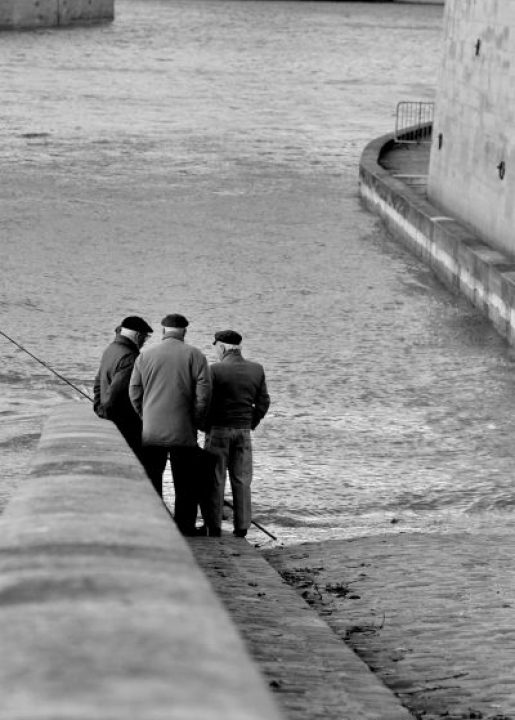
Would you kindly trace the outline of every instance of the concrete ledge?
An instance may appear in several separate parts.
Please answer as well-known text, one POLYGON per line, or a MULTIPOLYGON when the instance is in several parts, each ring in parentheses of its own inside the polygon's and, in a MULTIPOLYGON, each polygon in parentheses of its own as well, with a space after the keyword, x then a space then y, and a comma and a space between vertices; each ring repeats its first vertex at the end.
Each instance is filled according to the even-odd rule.
POLYGON ((489 246, 453 218, 446 216, 428 201, 422 199, 405 184, 379 165, 380 156, 392 146, 393 135, 386 135, 375 140, 367 145, 361 156, 359 172, 360 193, 366 205, 383 219, 388 228, 414 252, 428 263, 443 282, 453 291, 462 293, 490 320, 497 330, 511 344, 515 344, 515 260, 489 246))
POLYGON ((77 402, 57 407, 46 424, 30 475, 16 494, 0 520, 0 684, 2 688, 0 720, 90 720, 97 717, 106 720, 280 720, 277 707, 236 630, 144 472, 114 426, 95 417, 90 407, 77 402))

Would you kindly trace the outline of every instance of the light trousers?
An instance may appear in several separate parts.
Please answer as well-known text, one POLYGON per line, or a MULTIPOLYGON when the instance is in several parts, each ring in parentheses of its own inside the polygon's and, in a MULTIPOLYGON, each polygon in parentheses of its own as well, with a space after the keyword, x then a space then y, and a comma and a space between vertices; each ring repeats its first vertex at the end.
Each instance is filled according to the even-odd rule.
POLYGON ((228 473, 232 491, 233 507, 233 521, 235 530, 245 530, 249 528, 252 520, 251 498, 252 464, 252 453, 251 430, 246 428, 237 428, 214 426, 206 436, 205 449, 215 453, 218 457, 215 473, 215 490, 213 498, 213 511, 216 519, 214 524, 221 526, 223 510, 226 479, 228 473))

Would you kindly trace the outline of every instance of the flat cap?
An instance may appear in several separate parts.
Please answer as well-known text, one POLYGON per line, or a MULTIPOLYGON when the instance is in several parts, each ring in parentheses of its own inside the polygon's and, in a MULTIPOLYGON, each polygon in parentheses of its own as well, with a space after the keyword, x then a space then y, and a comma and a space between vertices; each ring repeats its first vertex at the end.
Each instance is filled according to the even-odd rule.
POLYGON ((220 342, 229 344, 234 345, 239 345, 242 340, 242 336, 235 331, 231 330, 226 330, 222 331, 215 332, 214 339, 215 337, 213 344, 216 344, 216 342, 220 342))
POLYGON ((182 328, 186 328, 189 324, 188 320, 183 315, 177 314, 167 314, 161 321, 161 325, 164 327, 182 328))
POLYGON ((153 333, 152 327, 142 318, 138 316, 128 316, 122 321, 121 326, 123 328, 136 331, 141 333, 148 334, 153 333))

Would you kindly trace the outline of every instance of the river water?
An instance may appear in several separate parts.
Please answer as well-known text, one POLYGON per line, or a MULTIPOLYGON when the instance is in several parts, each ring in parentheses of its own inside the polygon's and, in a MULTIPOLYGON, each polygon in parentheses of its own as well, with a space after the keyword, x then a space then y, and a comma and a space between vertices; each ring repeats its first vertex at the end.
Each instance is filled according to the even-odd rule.
MULTIPOLYGON (((140 313, 159 330, 159 319, 168 312, 183 312, 191 321, 188 339, 213 359, 211 332, 231 326, 243 333, 246 355, 264 363, 274 405, 255 437, 254 517, 287 542, 412 529, 433 530, 511 521, 515 500, 512 478, 515 452, 513 365, 505 345, 475 311, 442 288, 427 269, 400 246, 359 202, 357 182, 359 156, 367 141, 392 129, 397 100, 433 98, 440 53, 442 7, 404 4, 195 0, 117 0, 115 22, 104 26, 1 34, 2 94, 0 137, 1 328, 83 389, 90 391, 100 355, 122 316, 140 313)), ((54 405, 78 394, 1 338, 0 497, 2 508, 25 478, 44 418, 54 405)))

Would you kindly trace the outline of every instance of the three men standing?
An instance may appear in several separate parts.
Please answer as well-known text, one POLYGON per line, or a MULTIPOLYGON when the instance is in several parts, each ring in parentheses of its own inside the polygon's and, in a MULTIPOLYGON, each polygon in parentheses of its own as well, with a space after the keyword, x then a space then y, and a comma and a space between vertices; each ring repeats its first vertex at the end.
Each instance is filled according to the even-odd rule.
POLYGON ((209 368, 206 356, 198 349, 184 342, 188 321, 183 315, 171 314, 162 319, 162 342, 140 355, 139 350, 152 330, 143 319, 132 316, 124 320, 115 340, 105 351, 95 382, 95 411, 99 416, 113 420, 141 461, 156 491, 162 497, 162 478, 167 462, 170 458, 175 492, 174 520, 184 535, 198 535, 195 525, 199 503, 206 526, 204 534, 219 536, 221 532, 226 476, 228 472, 232 490, 234 533, 236 537, 245 537, 252 520, 251 506, 252 456, 251 434, 268 411, 270 402, 263 366, 243 358, 241 351, 242 335, 232 330, 216 332, 214 342, 219 360, 209 368), (198 429, 206 432, 204 451, 197 444, 198 429), (208 495, 202 489, 202 484, 209 489, 208 495))

